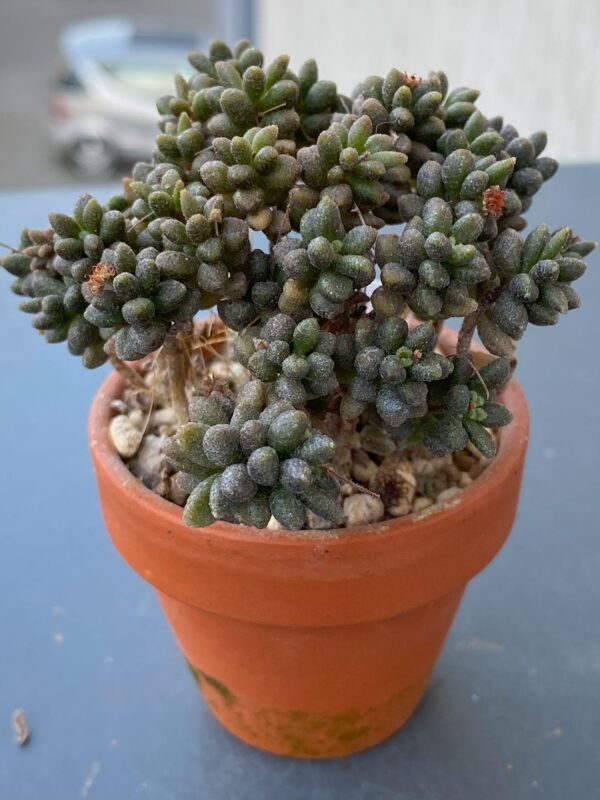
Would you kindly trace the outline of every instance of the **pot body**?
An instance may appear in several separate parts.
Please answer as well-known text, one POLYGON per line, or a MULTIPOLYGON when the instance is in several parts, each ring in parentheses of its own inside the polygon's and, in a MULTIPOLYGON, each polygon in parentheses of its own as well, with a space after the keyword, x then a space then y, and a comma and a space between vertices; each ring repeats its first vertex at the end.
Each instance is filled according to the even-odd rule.
POLYGON ((411 715, 421 698, 464 591, 461 587, 423 606, 385 619, 357 623, 312 627, 263 624, 225 617, 184 604, 159 591, 160 601, 179 643, 213 713, 229 731, 251 744, 277 754, 307 758, 320 758, 344 755, 370 747, 394 733, 411 715))
POLYGON ((130 474, 107 438, 111 403, 124 389, 120 377, 113 373, 103 385, 95 399, 90 418, 90 442, 105 521, 112 540, 126 561, 154 586, 180 646, 211 709, 227 729, 250 744, 278 754, 309 758, 338 756, 368 748, 392 734, 408 719, 422 697, 467 582, 489 562, 509 535, 516 511, 528 436, 528 413, 522 390, 514 380, 502 397, 513 413, 513 423, 502 431, 497 458, 475 482, 451 501, 418 514, 357 529, 291 532, 253 529, 219 522, 205 529, 189 529, 183 525, 181 509, 150 492, 130 474))

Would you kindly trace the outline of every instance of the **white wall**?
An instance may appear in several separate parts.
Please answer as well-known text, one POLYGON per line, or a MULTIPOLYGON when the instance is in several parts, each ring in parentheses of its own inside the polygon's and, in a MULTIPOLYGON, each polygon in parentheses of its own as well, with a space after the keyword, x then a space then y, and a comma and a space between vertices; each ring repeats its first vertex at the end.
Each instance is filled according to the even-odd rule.
POLYGON ((421 75, 439 67, 447 73, 451 86, 466 85, 482 90, 479 106, 489 117, 501 113, 525 135, 543 128, 550 134, 547 153, 565 162, 600 160, 600 0, 454 0, 256 0, 256 39, 269 58, 284 52, 292 56, 292 69, 309 57, 317 58, 321 77, 336 80, 339 89, 347 94, 364 76, 384 73, 393 66, 421 75))

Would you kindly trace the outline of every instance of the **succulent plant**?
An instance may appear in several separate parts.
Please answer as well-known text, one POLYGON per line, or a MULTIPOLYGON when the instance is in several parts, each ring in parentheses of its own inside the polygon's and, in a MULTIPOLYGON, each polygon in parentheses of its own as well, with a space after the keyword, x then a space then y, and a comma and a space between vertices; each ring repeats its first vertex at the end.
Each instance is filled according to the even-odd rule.
POLYGON ((452 373, 434 386, 428 399, 428 412, 416 422, 423 443, 437 456, 463 449, 470 442, 487 458, 493 458, 496 453, 496 441, 489 429, 500 427, 510 423, 511 415, 507 408, 497 401, 497 394, 511 377, 511 367, 509 358, 496 358, 477 371, 469 358, 459 356, 454 360, 452 373))
POLYGON ((580 306, 580 297, 570 284, 583 275, 586 269, 584 258, 593 248, 593 243, 575 240, 569 228, 562 228, 551 234, 547 225, 539 225, 524 239, 512 229, 505 229, 496 239, 490 254, 496 279, 485 301, 485 309, 480 316, 477 329, 482 342, 490 352, 499 355, 510 355, 513 347, 512 341, 522 337, 529 323, 536 325, 552 325, 558 322, 559 316, 580 306))
POLYGON ((275 252, 285 277, 278 305, 281 311, 296 315, 313 314, 326 319, 332 319, 345 310, 347 302, 360 290, 372 283, 375 277, 375 267, 369 254, 377 235, 376 230, 366 225, 357 226, 346 232, 339 207, 330 197, 326 196, 321 199, 316 207, 305 212, 300 225, 301 241, 291 238, 275 247, 275 252))
POLYGON ((192 397, 190 404, 190 422, 180 428, 166 448, 167 455, 179 475, 180 486, 190 493, 184 511, 185 523, 194 526, 205 526, 216 520, 242 523, 260 528, 266 527, 272 514, 284 527, 299 529, 304 526, 307 510, 341 524, 342 514, 336 500, 337 484, 324 468, 336 452, 332 438, 312 429, 309 416, 285 400, 268 401, 268 385, 257 379, 246 383, 240 390, 235 401, 220 392, 192 397))
POLYGON ((20 250, 11 253, 3 259, 3 266, 17 278, 12 288, 15 292, 28 298, 21 305, 22 310, 33 315, 33 326, 44 334, 47 341, 54 343, 66 341, 71 353, 81 356, 85 367, 98 367, 108 359, 103 343, 114 335, 115 313, 113 305, 107 297, 104 288, 116 274, 118 268, 104 255, 128 234, 124 213, 116 208, 103 207, 89 195, 83 195, 77 202, 72 216, 61 214, 49 214, 49 220, 53 227, 45 231, 23 230, 20 250))
POLYGON ((525 235, 525 215, 542 184, 556 173, 557 161, 542 154, 548 141, 542 131, 525 138, 499 117, 487 118, 477 107, 478 91, 464 87, 450 89, 442 71, 422 78, 393 68, 385 77, 369 76, 347 97, 308 60, 293 74, 284 55, 265 65, 262 52, 243 40, 233 48, 213 41, 207 54, 190 53, 193 77, 176 76, 174 93, 158 98, 158 129, 152 161, 136 164, 119 194, 103 205, 87 194, 79 198, 71 215, 50 214, 48 230, 24 230, 20 246, 1 259, 25 310, 49 342, 63 342, 91 368, 110 358, 116 368, 161 349, 168 365, 170 387, 181 425, 165 450, 187 502, 183 518, 193 527, 219 520, 265 527, 272 515, 285 528, 303 528, 314 514, 338 526, 342 522, 337 471, 343 449, 354 446, 382 458, 416 445, 438 456, 473 446, 488 459, 496 453, 495 429, 511 422, 501 394, 511 376, 514 348, 529 324, 552 325, 581 302, 572 285, 584 272, 593 243, 580 240, 566 226, 553 231, 541 224, 525 235), (234 339, 232 354, 249 372, 242 387, 185 387, 186 341, 198 311, 214 307, 234 339), (456 348, 442 351, 437 338, 444 320, 461 320, 456 348), (489 353, 484 363, 474 363, 470 346, 476 333, 489 353))
POLYGON ((158 102, 162 128, 168 136, 181 135, 175 127, 182 114, 186 114, 194 127, 207 138, 241 136, 254 126, 277 126, 281 139, 289 140, 293 145, 298 140, 315 138, 331 121, 334 112, 348 107, 349 98, 338 97, 336 85, 331 81, 319 80, 317 63, 311 58, 301 66, 297 76, 288 69, 289 57, 283 54, 265 67, 262 51, 252 47, 247 40, 241 40, 232 50, 222 41, 211 42, 208 55, 196 51, 189 55, 189 60, 197 73, 188 81, 177 75, 175 94, 161 97, 158 102))
POLYGON ((364 316, 357 324, 355 330, 355 355, 348 391, 341 402, 340 413, 345 419, 358 419, 370 404, 374 404, 379 417, 386 426, 392 429, 400 428, 408 419, 421 416, 427 412, 428 383, 441 381, 453 371, 453 364, 447 357, 434 350, 437 340, 435 328, 431 323, 423 323, 409 331, 406 320, 396 317, 388 317, 381 322, 364 316))
MULTIPOLYGON (((395 149, 396 141, 394 136, 376 132, 377 128, 367 114, 357 117, 347 114, 320 134, 316 144, 299 149, 298 160, 302 167, 302 174, 306 186, 333 197, 346 212, 350 212, 355 203, 365 208, 380 208, 390 199, 391 186, 406 184, 410 179, 410 170, 402 167, 406 164, 407 156, 395 149)), ((384 223, 376 217, 372 216, 379 226, 384 223)), ((355 225, 360 222, 355 214, 355 225)))
POLYGON ((236 340, 236 356, 255 378, 274 383, 274 390, 277 397, 291 402, 294 406, 303 407, 309 399, 328 396, 335 393, 339 386, 335 372, 334 354, 336 345, 336 334, 320 329, 316 317, 307 317, 296 324, 293 318, 284 314, 275 314, 259 329, 246 329, 236 340))
POLYGON ((194 168, 199 171, 201 180, 210 192, 222 196, 225 208, 234 215, 245 218, 249 225, 256 230, 264 230, 274 222, 272 209, 287 200, 288 194, 300 175, 300 165, 293 156, 278 150, 278 127, 273 125, 262 128, 253 128, 246 132, 243 137, 237 136, 230 139, 220 137, 213 139, 211 148, 202 152, 194 162, 194 168))

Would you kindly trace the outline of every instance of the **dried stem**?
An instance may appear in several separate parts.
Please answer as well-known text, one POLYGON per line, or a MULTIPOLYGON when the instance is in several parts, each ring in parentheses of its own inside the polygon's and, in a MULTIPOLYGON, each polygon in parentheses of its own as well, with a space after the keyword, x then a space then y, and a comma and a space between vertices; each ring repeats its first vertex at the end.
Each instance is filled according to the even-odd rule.
POLYGON ((188 401, 185 388, 186 384, 186 361, 184 348, 177 331, 172 331, 167 337, 163 346, 163 354, 166 365, 172 406, 180 425, 184 424, 189 420, 188 409, 188 401))
POLYGON ((365 225, 365 221, 361 211, 357 204, 355 203, 352 209, 351 208, 352 212, 357 214, 363 226, 365 225))
POLYGON ((472 367, 475 374, 483 388, 485 393, 486 399, 490 399, 490 392, 477 367, 474 361, 471 360, 472 367))
POLYGON ((282 237, 283 233, 284 226, 287 220, 289 222, 289 218, 291 203, 291 196, 287 203, 284 215, 279 226, 276 239, 276 243, 279 243, 282 237))
POLYGON ((341 482, 341 484, 348 483, 359 492, 369 495, 373 497, 380 498, 380 495, 364 486, 356 482, 350 478, 339 473, 331 466, 325 466, 325 471, 341 482))
POLYGON ((283 108, 288 104, 284 102, 281 103, 258 113, 258 117, 260 118, 272 112, 281 108, 283 108))
POLYGON ((345 476, 350 474, 352 463, 352 452, 358 445, 357 420, 346 420, 337 416, 337 420, 335 436, 336 448, 332 461, 332 466, 336 473, 341 473, 345 476))
POLYGON ((456 352, 457 356, 468 356, 470 351, 471 344, 481 311, 481 307, 480 306, 465 317, 463 320, 458 336, 456 352))

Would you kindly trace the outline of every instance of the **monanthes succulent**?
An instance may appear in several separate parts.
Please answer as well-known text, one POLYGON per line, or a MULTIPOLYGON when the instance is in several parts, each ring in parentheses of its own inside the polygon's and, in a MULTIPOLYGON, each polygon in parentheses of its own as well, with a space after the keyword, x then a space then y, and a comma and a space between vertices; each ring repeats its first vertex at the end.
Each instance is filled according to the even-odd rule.
POLYGON ((253 328, 246 329, 236 340, 236 356, 255 378, 274 383, 275 394, 281 399, 287 400, 297 407, 303 407, 309 399, 330 396, 338 390, 338 384, 333 357, 336 345, 336 334, 321 329, 317 317, 307 317, 296 324, 293 318, 284 314, 276 314, 268 319, 261 329, 253 328))
POLYGON ((325 468, 335 452, 335 443, 327 436, 312 429, 309 416, 285 400, 268 401, 268 386, 260 380, 252 380, 241 388, 235 401, 220 393, 193 397, 190 402, 190 422, 180 428, 165 450, 173 468, 178 469, 180 486, 190 493, 184 511, 184 521, 193 526, 205 526, 216 520, 235 522, 264 528, 272 515, 285 527, 297 529, 304 527, 307 510, 341 523, 341 511, 335 500, 337 485, 325 468))
POLYGON ((556 173, 557 161, 544 155, 547 139, 541 131, 524 138, 500 117, 487 118, 477 106, 478 91, 464 87, 450 89, 443 71, 420 77, 394 68, 385 77, 369 76, 347 97, 308 60, 294 74, 285 55, 265 64, 262 52, 245 40, 232 47, 213 41, 207 54, 191 53, 192 77, 176 76, 174 92, 158 99, 158 130, 151 162, 136 163, 121 192, 103 205, 87 193, 78 200, 71 215, 52 213, 46 230, 25 229, 20 245, 1 259, 24 309, 49 342, 63 342, 91 368, 107 360, 128 375, 125 364, 160 350, 179 424, 164 450, 186 502, 183 519, 193 527, 223 521, 265 528, 272 516, 283 527, 298 529, 313 523, 342 524, 340 481, 350 481, 347 453, 358 450, 380 459, 401 457, 410 448, 424 448, 437 458, 467 448, 491 459, 496 452, 496 429, 511 422, 501 394, 512 374, 515 345, 530 324, 549 327, 581 302, 572 284, 583 275, 594 243, 580 240, 568 226, 552 231, 543 223, 524 235, 525 215, 542 184, 556 173), (188 382, 198 374, 191 345, 195 315, 214 307, 230 337, 229 358, 240 362, 238 383, 188 382), (440 327, 452 317, 461 325, 455 348, 440 347, 440 327), (490 355, 474 358, 471 346, 476 333, 490 355))

